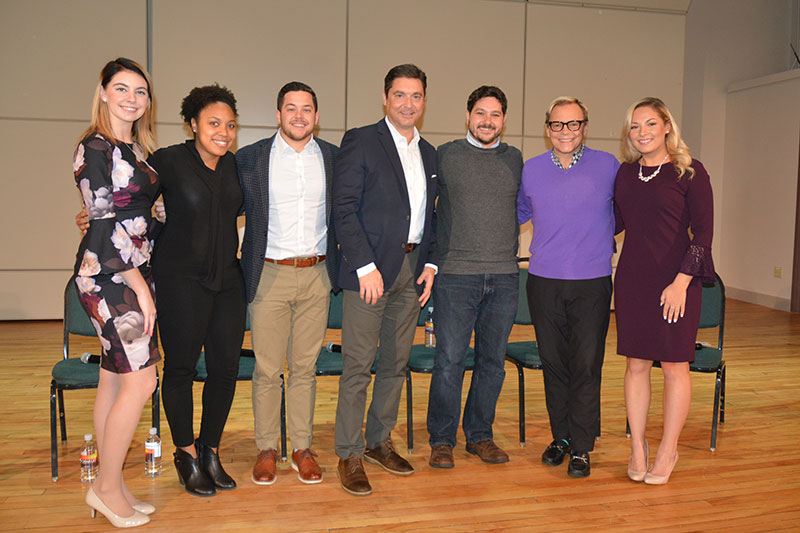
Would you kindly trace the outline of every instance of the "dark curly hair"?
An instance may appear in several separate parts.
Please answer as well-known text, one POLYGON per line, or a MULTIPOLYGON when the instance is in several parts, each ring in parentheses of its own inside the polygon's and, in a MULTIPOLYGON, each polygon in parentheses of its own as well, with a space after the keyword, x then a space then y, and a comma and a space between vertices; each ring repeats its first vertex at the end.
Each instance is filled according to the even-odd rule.
POLYGON ((187 96, 182 101, 180 113, 186 124, 190 124, 192 119, 196 119, 201 111, 207 106, 214 103, 219 102, 226 104, 230 107, 233 112, 234 116, 238 116, 236 105, 236 99, 234 95, 230 90, 215 83, 215 84, 193 88, 187 96))

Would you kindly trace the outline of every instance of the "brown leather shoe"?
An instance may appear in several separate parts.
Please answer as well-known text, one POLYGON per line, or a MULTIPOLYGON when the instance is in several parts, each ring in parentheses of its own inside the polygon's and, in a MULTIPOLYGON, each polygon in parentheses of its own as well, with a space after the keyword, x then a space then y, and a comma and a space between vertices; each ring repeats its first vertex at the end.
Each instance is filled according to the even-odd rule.
POLYGON ((269 449, 260 451, 251 476, 253 483, 260 485, 273 485, 276 481, 276 476, 278 455, 276 449, 269 449))
POLYGON ((364 454, 364 459, 370 463, 379 465, 387 471, 393 474, 405 476, 413 474, 415 470, 408 461, 396 453, 391 438, 372 449, 367 449, 364 454))
POLYGON ((448 444, 436 444, 431 449, 431 454, 429 464, 431 467, 440 468, 453 468, 454 466, 453 448, 448 444))
POLYGON ((366 496, 373 493, 363 466, 362 459, 359 457, 352 456, 346 459, 339 459, 337 471, 343 490, 351 495, 360 496, 366 496))
POLYGON ((484 462, 494 464, 508 462, 510 457, 490 439, 485 440, 473 443, 467 443, 466 448, 466 452, 476 455, 484 462))
POLYGON ((322 482, 322 472, 314 457, 318 455, 309 448, 300 450, 294 451, 292 455, 291 467, 298 472, 298 479, 302 482, 308 484, 314 484, 322 482))

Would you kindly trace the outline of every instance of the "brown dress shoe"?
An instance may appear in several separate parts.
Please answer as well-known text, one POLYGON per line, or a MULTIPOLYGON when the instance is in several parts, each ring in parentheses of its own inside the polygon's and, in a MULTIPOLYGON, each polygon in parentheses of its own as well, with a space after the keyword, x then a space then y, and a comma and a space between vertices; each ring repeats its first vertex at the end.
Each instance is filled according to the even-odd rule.
POLYGON ((364 459, 368 462, 379 465, 387 471, 396 475, 409 475, 413 474, 415 470, 408 461, 396 453, 391 438, 372 449, 367 449, 364 454, 364 459))
POLYGON ((277 464, 278 455, 276 449, 269 449, 260 451, 250 479, 256 484, 261 485, 273 485, 276 481, 277 464))
POLYGON ((509 458, 506 452, 499 448, 491 439, 485 440, 473 443, 467 443, 466 448, 466 452, 476 455, 484 462, 494 464, 508 462, 509 458))
POLYGON ((431 467, 440 468, 453 468, 454 466, 453 448, 447 444, 436 444, 431 449, 431 454, 429 464, 431 467))
POLYGON ((352 456, 346 459, 339 459, 337 471, 343 490, 351 495, 360 496, 366 496, 373 493, 363 466, 362 459, 359 457, 352 456))
POLYGON ((292 455, 291 467, 298 472, 298 479, 302 482, 308 484, 314 484, 322 482, 322 472, 314 457, 318 455, 309 448, 306 449, 294 451, 292 455))

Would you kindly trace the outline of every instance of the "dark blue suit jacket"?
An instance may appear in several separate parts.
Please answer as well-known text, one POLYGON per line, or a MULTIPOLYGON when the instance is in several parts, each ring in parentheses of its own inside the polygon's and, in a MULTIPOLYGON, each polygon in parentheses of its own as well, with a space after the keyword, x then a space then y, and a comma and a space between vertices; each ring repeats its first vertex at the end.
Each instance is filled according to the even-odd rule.
MULTIPOLYGON (((248 303, 254 299, 263 269, 264 260, 267 244, 269 208, 269 157, 275 135, 237 150, 236 157, 240 182, 244 195, 244 210, 246 217, 245 233, 242 245, 241 265, 243 270, 248 303)), ((322 153, 326 183, 326 220, 328 221, 326 266, 333 290, 338 293, 336 270, 336 238, 331 216, 333 175, 334 163, 338 149, 335 145, 314 137, 322 153)))
MULTIPOLYGON (((350 130, 345 134, 336 161, 333 196, 333 218, 339 245, 338 284, 341 288, 359 291, 359 284, 356 270, 374 261, 382 276, 385 289, 391 287, 398 275, 404 258, 410 223, 410 206, 403 168, 389 128, 383 119, 375 124, 350 130)), ((426 177, 427 195, 424 230, 415 271, 415 278, 421 274, 426 262, 436 264, 435 225, 436 170, 437 166, 435 147, 420 138, 419 147, 426 177)), ((417 291, 421 294, 422 286, 416 285, 417 291)))

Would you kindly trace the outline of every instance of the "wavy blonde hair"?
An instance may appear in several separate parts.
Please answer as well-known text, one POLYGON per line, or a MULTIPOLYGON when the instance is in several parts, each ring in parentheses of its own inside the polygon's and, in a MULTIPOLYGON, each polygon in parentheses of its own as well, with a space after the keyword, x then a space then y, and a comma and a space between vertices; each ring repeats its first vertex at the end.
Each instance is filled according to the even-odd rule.
POLYGON ((119 141, 114 135, 109 116, 108 104, 101 99, 101 91, 106 88, 113 76, 121 71, 130 71, 143 77, 146 82, 150 102, 142 116, 134 122, 132 132, 133 140, 143 148, 146 157, 156 150, 156 143, 154 131, 155 101, 152 90, 152 81, 146 71, 135 61, 121 57, 106 63, 100 74, 100 79, 96 88, 92 105, 92 115, 90 125, 81 137, 81 142, 95 134, 100 134, 115 146, 119 141))
POLYGON ((661 118, 665 124, 670 124, 670 129, 666 136, 665 145, 671 161, 677 172, 679 181, 687 173, 690 180, 694 177, 695 171, 691 166, 692 158, 688 147, 682 139, 678 125, 665 103, 661 99, 654 97, 645 97, 636 102, 627 110, 623 127, 622 138, 622 153, 624 161, 630 163, 638 161, 642 155, 634 146, 629 136, 632 120, 632 116, 635 110, 642 107, 651 107, 661 118))

